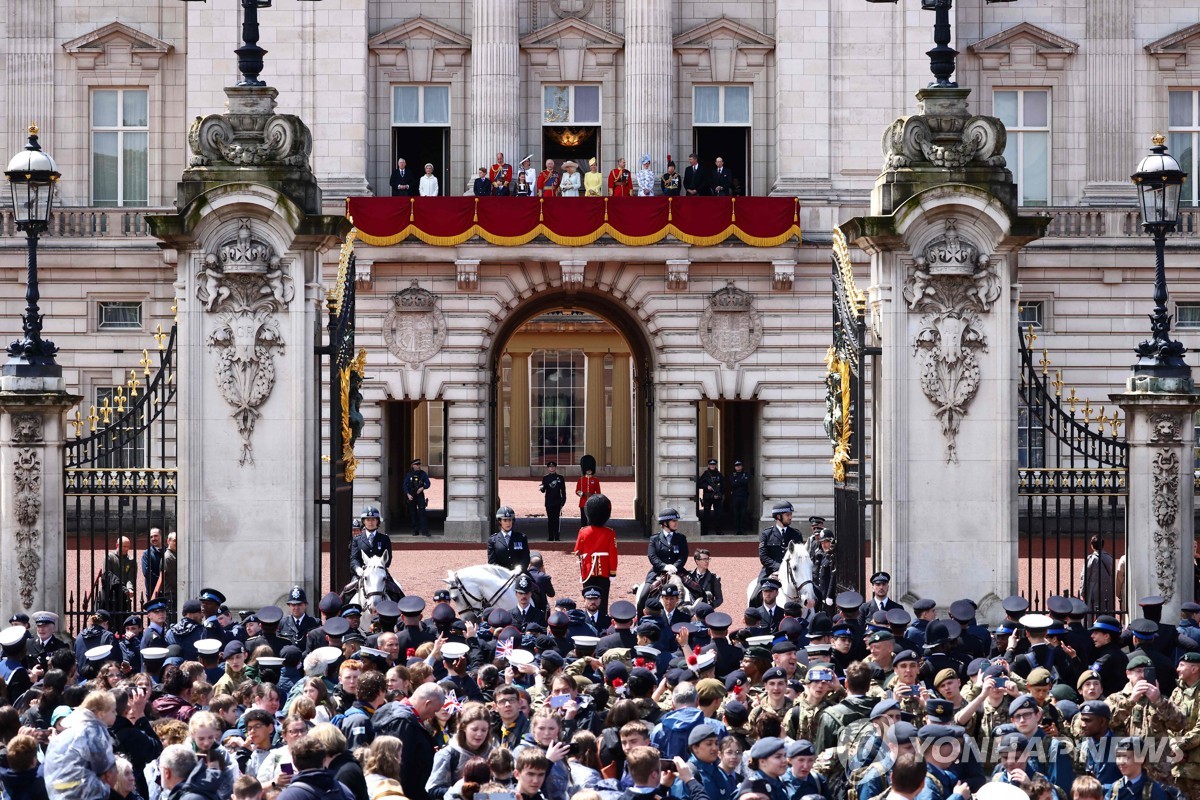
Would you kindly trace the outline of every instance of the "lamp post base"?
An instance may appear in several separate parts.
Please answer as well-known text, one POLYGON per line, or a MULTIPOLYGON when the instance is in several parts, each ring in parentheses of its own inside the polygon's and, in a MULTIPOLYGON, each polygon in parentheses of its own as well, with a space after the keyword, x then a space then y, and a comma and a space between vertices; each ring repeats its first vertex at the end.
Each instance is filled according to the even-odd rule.
POLYGON ((11 357, 0 369, 0 391, 25 392, 64 392, 64 383, 62 375, 62 367, 51 359, 47 362, 19 357, 11 357))

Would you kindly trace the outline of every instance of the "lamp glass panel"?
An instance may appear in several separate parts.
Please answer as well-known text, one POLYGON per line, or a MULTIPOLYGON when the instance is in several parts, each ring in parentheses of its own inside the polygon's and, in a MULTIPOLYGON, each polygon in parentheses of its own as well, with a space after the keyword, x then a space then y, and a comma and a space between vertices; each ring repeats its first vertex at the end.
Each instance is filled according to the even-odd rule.
POLYGON ((1176 223, 1179 217, 1179 207, 1182 184, 1178 183, 1173 183, 1164 187, 1164 211, 1163 222, 1176 223))
POLYGON ((11 186, 15 220, 19 223, 29 221, 31 217, 31 190, 28 182, 18 181, 11 182, 11 186))

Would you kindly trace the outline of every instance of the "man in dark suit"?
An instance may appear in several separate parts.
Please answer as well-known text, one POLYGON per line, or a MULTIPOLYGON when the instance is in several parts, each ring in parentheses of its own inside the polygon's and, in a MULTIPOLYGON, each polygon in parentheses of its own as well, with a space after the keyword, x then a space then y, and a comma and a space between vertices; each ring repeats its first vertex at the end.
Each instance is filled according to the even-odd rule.
POLYGON ((501 506, 495 514, 499 524, 500 530, 490 536, 487 545, 487 563, 501 566, 510 570, 519 567, 524 571, 528 569, 530 562, 530 553, 528 540, 524 534, 514 530, 515 512, 511 507, 501 506))
POLYGON ((902 605, 892 600, 888 596, 890 585, 890 574, 884 571, 879 571, 872 575, 870 581, 872 588, 872 596, 860 606, 860 618, 869 620, 876 611, 888 611, 894 608, 902 608, 902 605))
POLYGON ((673 508, 666 508, 659 512, 660 533, 650 539, 648 550, 648 559, 652 565, 645 578, 648 583, 663 574, 681 574, 688 558, 688 545, 686 537, 678 532, 679 512, 673 508))
POLYGON ((415 196, 420 176, 407 169, 406 159, 400 158, 397 162, 397 167, 392 171, 389 183, 392 191, 392 196, 415 196))
POLYGON ((699 163, 696 154, 692 152, 689 156, 689 166, 685 169, 683 182, 684 196, 699 196, 709 194, 708 174, 699 163))
POLYGON ((723 158, 718 156, 715 160, 716 168, 713 173, 710 180, 711 190, 711 195, 726 197, 732 196, 732 177, 729 172, 725 167, 723 158))

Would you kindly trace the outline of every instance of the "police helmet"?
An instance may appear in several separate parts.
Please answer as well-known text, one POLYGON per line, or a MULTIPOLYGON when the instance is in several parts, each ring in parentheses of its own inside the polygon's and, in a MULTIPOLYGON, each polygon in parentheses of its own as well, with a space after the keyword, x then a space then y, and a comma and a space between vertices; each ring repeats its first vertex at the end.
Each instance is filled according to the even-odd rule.
POLYGON ((500 506, 495 515, 496 519, 501 520, 505 519, 514 520, 515 518, 515 512, 510 506, 500 506))
POLYGON ((771 512, 773 517, 777 517, 782 514, 787 513, 794 513, 794 506, 788 501, 781 501, 774 504, 771 512))
POLYGON ((362 520, 373 517, 380 520, 381 516, 377 507, 373 506, 365 506, 360 516, 362 520))
POLYGON ((674 521, 678 521, 680 518, 679 512, 674 508, 664 508, 659 513, 657 519, 660 524, 674 520, 674 521))

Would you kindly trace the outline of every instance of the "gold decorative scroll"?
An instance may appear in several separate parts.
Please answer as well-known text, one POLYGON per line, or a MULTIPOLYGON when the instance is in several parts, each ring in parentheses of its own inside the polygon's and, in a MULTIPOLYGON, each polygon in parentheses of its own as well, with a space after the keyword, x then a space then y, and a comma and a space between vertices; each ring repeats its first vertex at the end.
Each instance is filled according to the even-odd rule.
POLYGON ((851 370, 848 362, 839 358, 835 347, 830 346, 827 352, 826 364, 830 379, 838 377, 838 395, 832 399, 839 406, 840 419, 834 421, 831 439, 834 446, 834 452, 830 462, 833 466, 834 481, 845 482, 845 468, 850 459, 850 442, 852 433, 851 412, 851 370))
POLYGON ((352 227, 341 247, 338 270, 334 286, 329 292, 333 313, 340 314, 342 307, 346 282, 350 267, 350 259, 354 252, 354 244, 358 235, 357 229, 352 227))
POLYGON ((354 453, 350 419, 351 407, 350 409, 352 374, 357 376, 361 380, 365 373, 366 349, 360 348, 356 356, 347 367, 340 371, 342 456, 344 467, 343 479, 348 483, 352 483, 356 474, 358 463, 354 453))
POLYGON ((857 286, 855 279, 848 243, 841 229, 834 227, 833 232, 833 252, 837 262, 841 284, 845 289, 847 301, 860 321, 866 307, 866 296, 857 286))

